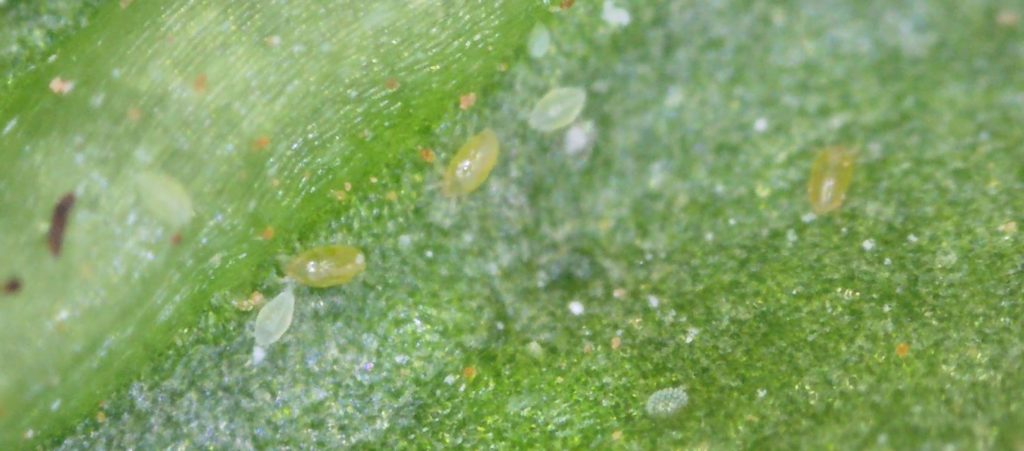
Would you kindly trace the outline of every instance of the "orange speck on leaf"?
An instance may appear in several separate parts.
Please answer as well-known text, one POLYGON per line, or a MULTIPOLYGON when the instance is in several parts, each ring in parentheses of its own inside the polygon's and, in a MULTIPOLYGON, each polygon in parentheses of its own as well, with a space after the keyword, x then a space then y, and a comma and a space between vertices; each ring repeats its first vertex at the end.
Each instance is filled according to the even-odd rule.
POLYGON ((65 80, 58 76, 51 80, 49 84, 49 89, 54 93, 60 95, 65 95, 69 93, 74 87, 74 82, 69 80, 65 80))
POLYGON ((431 148, 422 148, 419 152, 422 160, 427 163, 431 163, 435 161, 435 155, 431 148))
POLYGON ((473 366, 466 366, 462 371, 463 377, 469 381, 471 381, 475 378, 477 374, 477 369, 473 366))
POLYGON ((460 109, 464 110, 464 111, 469 109, 475 104, 477 99, 477 95, 473 92, 470 92, 461 96, 460 95, 459 105, 460 109))
POLYGON ((395 79, 394 78, 390 78, 386 80, 384 85, 387 89, 392 91, 396 90, 400 87, 400 83, 395 79))
POLYGON ((618 350, 621 346, 621 338, 617 336, 613 336, 610 343, 612 349, 614 350, 618 350))
POLYGON ((560 7, 563 10, 567 10, 571 8, 574 4, 576 0, 562 0, 560 7))
POLYGON ((264 295, 258 291, 253 291, 248 298, 234 301, 234 304, 237 309, 244 311, 250 311, 259 306, 263 303, 264 299, 264 295))
POLYGON ((172 235, 170 240, 172 245, 176 246, 181 244, 182 240, 182 237, 180 233, 176 233, 172 235))
POLYGON ((274 228, 270 226, 268 226, 261 232, 260 237, 261 239, 267 241, 273 239, 275 232, 274 228))
POLYGON ((129 121, 133 122, 137 122, 141 119, 142 115, 142 111, 137 107, 133 107, 128 109, 127 113, 127 117, 129 121))
POLYGON ((194 90, 198 93, 203 93, 206 91, 208 84, 208 77, 204 74, 199 74, 195 79, 193 85, 194 90))
POLYGON ((907 343, 900 343, 895 347, 895 352, 898 357, 903 358, 907 357, 909 353, 910 347, 907 343))
POLYGON ((98 411, 95 417, 97 422, 100 423, 105 423, 107 419, 107 418, 106 414, 102 411, 98 411))
POLYGON ((261 135, 253 141, 252 146, 253 150, 259 151, 260 150, 265 150, 269 146, 271 142, 269 137, 265 135, 261 135))

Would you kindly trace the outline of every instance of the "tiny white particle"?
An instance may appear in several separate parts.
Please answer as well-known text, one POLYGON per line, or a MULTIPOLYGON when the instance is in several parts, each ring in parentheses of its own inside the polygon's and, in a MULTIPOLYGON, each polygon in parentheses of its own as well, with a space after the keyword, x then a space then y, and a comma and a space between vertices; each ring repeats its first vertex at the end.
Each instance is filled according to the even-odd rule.
POLYGON ((448 385, 453 385, 454 383, 457 379, 458 378, 454 375, 448 374, 450 375, 445 376, 444 383, 448 385))
POLYGON ((760 399, 764 398, 767 394, 767 390, 762 388, 761 388, 757 390, 757 397, 760 399))
POLYGON ((35 433, 33 429, 29 429, 24 433, 24 437, 27 439, 31 439, 34 437, 35 433))
POLYGON ((735 226, 737 223, 737 221, 733 218, 729 218, 728 220, 728 224, 731 226, 735 226))
POLYGON ((755 120, 753 128, 755 132, 762 133, 768 130, 768 120, 762 117, 755 120))
POLYGON ((399 354, 401 355, 399 355, 395 356, 394 359, 397 364, 403 365, 407 363, 410 359, 408 356, 399 354))
POLYGON ((914 243, 918 242, 918 238, 916 235, 912 234, 909 234, 907 238, 908 242, 913 243, 914 243))
POLYGON ((889 304, 885 304, 884 306, 883 304, 883 312, 886 313, 887 313, 891 311, 891 307, 889 304))
POLYGON ((573 301, 569 303, 568 307, 571 313, 576 316, 582 315, 584 312, 584 306, 581 302, 577 301, 573 301))
POLYGON ((16 126, 17 122, 17 117, 13 118, 9 121, 7 123, 0 134, 5 135, 6 135, 16 126))
POLYGON ((544 351, 541 345, 536 341, 531 341, 527 346, 527 352, 532 356, 536 358, 543 357, 544 351))
POLYGON ((602 19, 610 25, 617 27, 622 27, 628 25, 631 21, 630 13, 624 8, 616 6, 611 0, 605 0, 602 11, 602 19))
POLYGON ((698 335, 699 333, 699 329, 692 327, 687 330, 687 333, 685 337, 685 343, 689 344, 693 342, 698 335))
POLYGON ((68 319, 70 315, 70 312, 66 309, 61 309, 62 310, 59 310, 57 316, 56 314, 55 320, 59 322, 62 322, 68 319))
POLYGON ((796 242, 798 238, 796 233, 794 229, 788 229, 786 233, 786 239, 788 243, 792 243, 796 242))
POLYGON ((55 412, 55 411, 59 410, 59 409, 61 405, 61 399, 56 399, 50 406, 50 410, 55 412))
POLYGON ((680 105, 684 99, 684 94, 682 88, 678 86, 675 85, 668 87, 664 102, 665 107, 673 108, 680 105))
POLYGON ((892 262, 893 261, 889 258, 885 258, 883 264, 887 266, 891 266, 892 262))
POLYGON ((105 93, 97 93, 90 98, 90 106, 95 109, 99 108, 103 105, 105 98, 105 93))
POLYGON ((431 250, 427 250, 424 255, 428 258, 432 258, 434 254, 433 253, 431 250))
POLYGON ((651 308, 658 308, 660 304, 660 299, 653 295, 649 295, 647 298, 648 303, 651 308))
POLYGON ((813 212, 809 212, 801 216, 801 218, 802 222, 807 223, 813 222, 817 217, 813 212))
POLYGON ((571 156, 579 156, 591 146, 594 126, 592 122, 587 121, 582 123, 576 124, 570 127, 565 134, 564 143, 564 149, 567 154, 571 156))
POLYGON ((659 418, 668 418, 673 416, 681 409, 688 404, 688 396, 685 390, 681 386, 659 390, 650 395, 645 406, 646 413, 652 417, 659 418))
POLYGON ((704 236, 704 239, 709 242, 711 242, 713 241, 715 237, 713 232, 706 232, 704 236))
POLYGON ((408 248, 411 244, 411 237, 408 235, 401 235, 398 239, 398 243, 399 247, 404 248, 408 248))
POLYGON ((265 349, 260 346, 254 346, 252 353, 252 365, 259 365, 264 359, 266 355, 265 349))
POLYGON ((534 27, 529 36, 528 41, 528 50, 530 55, 534 58, 540 58, 547 54, 549 50, 551 42, 550 32, 543 24, 539 24, 534 27))
POLYGON ((872 239, 867 239, 862 242, 862 248, 866 251, 870 252, 871 251, 875 248, 875 241, 872 239))

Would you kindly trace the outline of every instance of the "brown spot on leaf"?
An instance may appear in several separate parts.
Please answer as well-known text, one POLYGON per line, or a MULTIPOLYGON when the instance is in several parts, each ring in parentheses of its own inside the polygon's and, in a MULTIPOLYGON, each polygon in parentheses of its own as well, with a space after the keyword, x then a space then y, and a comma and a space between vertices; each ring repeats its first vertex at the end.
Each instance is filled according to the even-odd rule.
POLYGON ((477 376, 477 369, 473 366, 468 366, 463 369, 462 374, 466 380, 471 381, 477 376))
POLYGON ((432 149, 428 148, 422 148, 419 152, 422 160, 427 163, 433 163, 436 157, 432 149))
POLYGON ((389 90, 393 91, 397 90, 400 86, 400 84, 397 80, 393 78, 388 78, 385 82, 384 86, 389 90))
POLYGON ((139 108, 135 107, 131 107, 127 112, 127 117, 131 122, 135 123, 140 120, 142 116, 142 112, 139 108))
POLYGON ((48 234, 48 243, 51 254, 56 257, 60 255, 63 243, 65 231, 70 212, 74 205, 76 198, 73 192, 69 192, 60 199, 54 208, 48 234))
POLYGON ((910 347, 907 343, 900 343, 895 347, 895 352, 898 357, 903 358, 907 357, 909 353, 910 347))
POLYGON ((19 278, 15 277, 10 277, 4 284, 3 292, 6 294, 11 295, 15 294, 21 291, 22 287, 22 282, 19 278))
POLYGON ((574 4, 576 0, 562 0, 560 7, 563 10, 567 10, 571 8, 574 4))
POLYGON ((253 150, 259 151, 268 148, 271 142, 269 136, 263 135, 253 141, 252 146, 253 150))
POLYGON ((170 240, 172 245, 176 246, 180 245, 182 241, 182 237, 180 233, 176 233, 171 236, 171 240, 170 240))
POLYGON ((612 349, 614 350, 618 350, 621 346, 622 342, 621 343, 621 338, 617 336, 613 336, 610 343, 612 349))
POLYGON ((203 93, 207 90, 208 84, 208 77, 204 74, 199 74, 195 79, 193 85, 193 89, 198 93, 203 93))

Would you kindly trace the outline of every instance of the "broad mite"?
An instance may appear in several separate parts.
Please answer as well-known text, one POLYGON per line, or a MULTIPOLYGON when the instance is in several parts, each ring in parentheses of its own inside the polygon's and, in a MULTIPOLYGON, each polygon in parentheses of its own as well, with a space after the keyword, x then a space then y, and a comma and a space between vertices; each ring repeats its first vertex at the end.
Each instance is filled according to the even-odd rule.
POLYGON ((496 164, 500 151, 500 146, 496 134, 488 127, 478 134, 469 138, 453 157, 444 174, 442 185, 442 192, 447 197, 454 197, 466 195, 478 189, 486 180, 496 164))
POLYGON ((812 211, 819 216, 838 209, 843 203, 851 182, 854 168, 855 152, 844 147, 838 146, 825 149, 819 153, 812 165, 808 187, 808 196, 812 211))
POLYGON ((294 305, 295 299, 292 289, 288 287, 262 308, 258 314, 255 322, 254 335, 257 347, 265 347, 279 340, 288 329, 293 319, 294 305))
POLYGON ((154 217, 165 224, 177 228, 185 226, 195 216, 191 197, 185 187, 176 179, 162 172, 146 170, 136 174, 135 179, 136 185, 142 206, 154 217))
POLYGON ((334 245, 314 248, 303 252, 292 258, 287 264, 284 271, 288 277, 305 286, 320 288, 335 286, 347 283, 365 270, 366 264, 365 257, 361 250, 351 246, 341 245, 334 245))
POLYGON ((577 118, 582 111, 586 100, 586 91, 580 88, 572 87, 561 87, 553 89, 543 96, 535 105, 529 116, 528 123, 530 127, 541 132, 551 132, 568 126, 577 118))

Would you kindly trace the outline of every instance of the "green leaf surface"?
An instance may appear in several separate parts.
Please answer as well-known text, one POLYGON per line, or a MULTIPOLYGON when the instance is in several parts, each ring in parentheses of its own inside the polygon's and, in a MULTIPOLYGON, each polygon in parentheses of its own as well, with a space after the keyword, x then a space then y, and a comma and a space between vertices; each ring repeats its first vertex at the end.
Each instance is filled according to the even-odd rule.
MULTIPOLYGON (((81 327, 164 339, 173 331, 174 345, 160 359, 143 355, 144 345, 128 346, 131 381, 94 368, 97 380, 66 385, 98 392, 63 421, 90 416, 60 440, 64 449, 141 447, 596 448, 662 449, 683 448, 1015 448, 1024 445, 1022 305, 1024 258, 1017 228, 1024 205, 1023 26, 1020 7, 992 1, 614 1, 580 1, 562 13, 508 2, 487 10, 496 54, 460 50, 441 59, 441 76, 455 76, 446 60, 487 63, 457 83, 438 85, 396 69, 397 92, 417 115, 391 115, 377 96, 358 97, 339 113, 323 90, 298 93, 272 113, 252 113, 244 87, 219 88, 215 69, 182 71, 170 93, 142 95, 176 127, 137 126, 101 140, 115 148, 108 159, 76 172, 66 150, 18 154, 17 163, 48 161, 65 181, 115 167, 136 168, 140 146, 182 154, 157 168, 180 178, 195 198, 196 214, 177 248, 166 245, 170 232, 140 215, 134 231, 89 229, 89 207, 141 212, 123 189, 82 186, 63 256, 52 262, 42 239, 50 208, 65 188, 20 181, 30 171, 0 168, 0 243, 29 274, 60 273, 73 282, 84 276, 58 265, 127 255, 164 245, 154 262, 99 285, 117 297, 171 303, 190 313, 161 327, 123 316, 90 317, 81 327), (366 253, 367 271, 348 285, 327 289, 296 288, 295 320, 258 366, 252 362, 254 312, 235 307, 257 289, 269 299, 283 289, 276 256, 335 242, 358 245, 366 253), (448 158, 471 136, 487 126, 500 138, 502 154, 487 183, 462 200, 442 197, 439 183, 448 158), (837 144, 857 150, 853 180, 842 208, 826 216, 811 216, 806 187, 817 151, 837 144), (558 86, 586 89, 586 106, 569 128, 543 134, 529 127, 529 114, 543 94, 558 86), (302 142, 302 163, 233 160, 263 133, 302 142), (217 115, 189 128, 196 72, 208 73, 208 97, 225 90, 217 115), (256 174, 278 166, 284 199, 267 194, 255 175, 245 184, 234 179, 241 166, 256 174), (342 124, 376 121, 369 136, 328 138, 325 115, 342 124), (539 19, 550 29, 550 50, 540 57, 527 55, 527 36, 539 19), (468 111, 458 109, 458 95, 473 91, 479 99, 468 111), (217 271, 188 270, 223 252, 217 271), (420 147, 433 148, 438 160, 428 165, 418 155, 420 147), (33 243, 8 232, 35 226, 33 243), (500 61, 511 69, 490 84, 500 61), (235 154, 211 143, 235 141, 235 154), (96 233, 90 253, 81 234, 96 233), (273 226, 273 239, 256 239, 273 226)), ((0 152, 70 141, 90 133, 64 118, 62 132, 33 131, 0 152)), ((173 54, 243 71, 257 51, 215 59, 206 40, 173 54)), ((26 275, 23 293, 0 299, 2 329, 28 330, 6 319, 42 283, 26 275)), ((62 98, 46 91, 30 94, 59 105, 97 89, 84 83, 62 98)), ((447 37, 473 38, 466 9, 440 15, 464 25, 447 37)), ((32 343, 0 329, 2 352, 32 343)), ((222 15, 195 26, 201 15, 182 15, 183 24, 214 30, 222 15)), ((426 39, 411 22, 388 37, 426 39)), ((368 87, 383 87, 391 74, 357 78, 368 87)), ((405 55, 390 54, 383 67, 405 68, 405 55)), ((347 50, 359 55, 372 39, 362 35, 347 50)), ((324 62, 312 64, 310 77, 330 78, 324 62)), ((7 111, 36 114, 19 99, 7 111)), ((56 302, 38 300, 32 308, 50 313, 56 302)), ((75 287, 54 283, 43 291, 59 294, 75 287)), ((368 16, 338 14, 358 27, 368 16)), ((44 89, 53 71, 32 82, 44 89)), ((95 61, 80 67, 109 72, 95 61)), ((322 13, 302 17, 317 24, 322 13)))

